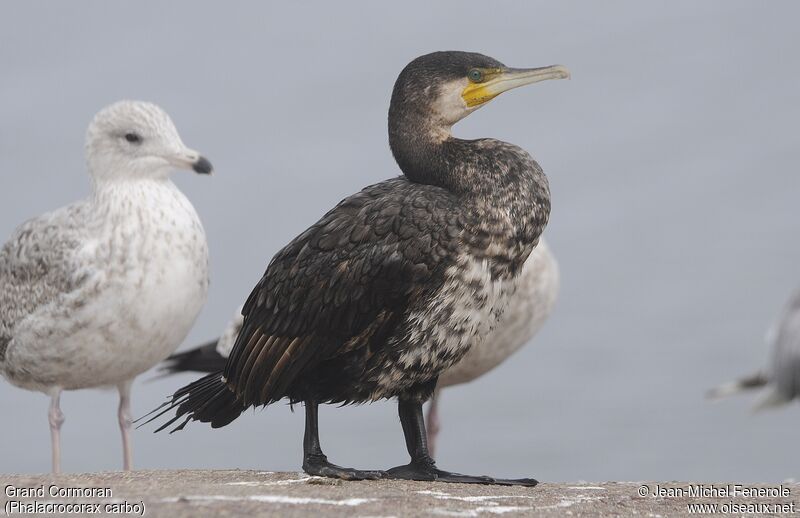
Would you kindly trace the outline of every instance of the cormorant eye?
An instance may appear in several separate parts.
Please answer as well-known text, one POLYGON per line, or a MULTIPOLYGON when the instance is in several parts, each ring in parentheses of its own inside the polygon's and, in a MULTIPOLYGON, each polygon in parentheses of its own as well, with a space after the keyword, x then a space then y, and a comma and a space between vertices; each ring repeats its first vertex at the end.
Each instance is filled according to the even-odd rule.
POLYGON ((140 144, 142 141, 142 137, 135 133, 127 133, 126 135, 125 133, 125 138, 129 143, 136 144, 140 144))
POLYGON ((470 81, 477 83, 480 83, 483 79, 483 73, 478 69, 471 69, 468 73, 468 77, 470 81))

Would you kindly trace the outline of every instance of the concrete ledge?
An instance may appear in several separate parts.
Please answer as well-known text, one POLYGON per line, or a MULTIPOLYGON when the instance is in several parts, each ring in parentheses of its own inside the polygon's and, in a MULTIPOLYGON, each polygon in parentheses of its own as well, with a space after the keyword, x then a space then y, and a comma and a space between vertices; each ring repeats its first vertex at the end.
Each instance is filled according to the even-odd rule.
MULTIPOLYGON (((135 515, 143 511, 148 516, 191 517, 208 515, 221 516, 303 516, 316 515, 349 517, 494 516, 632 516, 690 516, 689 504, 718 504, 718 511, 702 514, 735 515, 754 514, 791 515, 791 512, 749 512, 745 509, 725 511, 721 506, 756 504, 791 504, 800 492, 800 484, 767 485, 757 484, 752 486, 767 489, 773 495, 747 496, 740 493, 726 495, 725 491, 736 492, 736 486, 723 483, 649 483, 627 482, 556 484, 544 483, 535 488, 506 487, 395 481, 347 482, 311 477, 301 473, 279 473, 237 470, 216 471, 194 470, 146 471, 66 475, 0 475, 3 492, 0 498, 4 511, 13 511, 14 501, 29 506, 36 502, 42 505, 59 505, 71 503, 101 504, 83 513, 99 509, 104 514, 135 515), (681 495, 692 485, 714 492, 703 496, 681 495), (29 487, 39 494, 24 494, 29 487)), ((800 517, 800 506, 794 504, 795 513, 800 517)), ((55 515, 59 509, 49 508, 55 515)))

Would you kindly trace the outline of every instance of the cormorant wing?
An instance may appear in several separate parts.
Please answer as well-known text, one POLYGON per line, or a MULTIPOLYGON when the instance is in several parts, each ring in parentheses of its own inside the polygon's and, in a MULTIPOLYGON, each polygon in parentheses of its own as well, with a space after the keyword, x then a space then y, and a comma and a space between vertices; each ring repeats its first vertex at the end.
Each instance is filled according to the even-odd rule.
POLYGON ((227 363, 224 375, 229 388, 234 391, 244 406, 267 404, 281 398, 298 373, 324 360, 387 338, 396 328, 407 308, 434 286, 432 282, 444 268, 458 234, 453 215, 457 213, 457 198, 442 188, 412 183, 402 177, 373 185, 347 198, 275 256, 243 308, 244 323, 227 363))

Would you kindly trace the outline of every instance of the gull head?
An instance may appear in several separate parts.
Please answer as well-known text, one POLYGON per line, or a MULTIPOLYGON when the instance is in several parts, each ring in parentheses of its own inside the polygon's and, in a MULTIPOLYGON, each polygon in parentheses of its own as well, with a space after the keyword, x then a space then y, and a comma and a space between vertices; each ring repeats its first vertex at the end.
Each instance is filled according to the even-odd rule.
POLYGON ((182 141, 174 124, 168 114, 155 104, 139 101, 119 101, 103 109, 95 116, 88 129, 86 140, 86 154, 89 171, 93 178, 101 181, 137 178, 166 178, 174 169, 187 169, 202 174, 210 174, 213 169, 210 162, 199 153, 187 147, 182 141))

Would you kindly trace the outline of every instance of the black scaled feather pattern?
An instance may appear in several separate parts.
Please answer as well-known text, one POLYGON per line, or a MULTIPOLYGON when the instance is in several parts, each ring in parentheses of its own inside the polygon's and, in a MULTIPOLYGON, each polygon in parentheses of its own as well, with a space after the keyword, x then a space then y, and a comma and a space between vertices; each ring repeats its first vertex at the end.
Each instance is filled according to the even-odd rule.
POLYGON ((249 407, 269 404, 284 398, 306 404, 304 469, 312 474, 350 479, 388 477, 459 482, 535 485, 534 479, 507 480, 454 474, 439 470, 427 454, 420 404, 430 397, 440 373, 456 362, 487 333, 502 312, 506 291, 513 293, 515 279, 548 221, 550 206, 548 182, 539 165, 519 147, 493 139, 463 140, 450 136, 449 127, 472 110, 453 115, 441 100, 475 67, 502 69, 500 62, 479 54, 443 51, 418 58, 408 65, 396 82, 389 114, 390 147, 404 175, 369 186, 347 198, 275 255, 244 306, 242 329, 222 372, 215 372, 177 391, 154 419, 174 409, 175 415, 161 430, 183 419, 174 432, 191 420, 209 422, 214 427, 225 426, 249 407), (357 403, 396 397, 412 463, 385 472, 361 471, 329 464, 318 444, 316 411, 318 403, 357 403))

